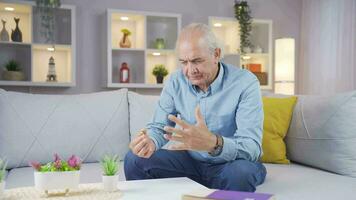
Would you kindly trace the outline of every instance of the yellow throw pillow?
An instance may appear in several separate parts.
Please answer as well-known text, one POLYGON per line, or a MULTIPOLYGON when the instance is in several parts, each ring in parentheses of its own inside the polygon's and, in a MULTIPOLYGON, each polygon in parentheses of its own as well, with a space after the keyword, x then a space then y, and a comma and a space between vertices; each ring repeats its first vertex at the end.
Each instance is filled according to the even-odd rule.
POLYGON ((263 141, 262 143, 263 155, 261 159, 262 162, 269 163, 288 164, 290 163, 286 156, 286 146, 284 142, 284 138, 286 135, 289 127, 293 112, 294 106, 297 100, 297 97, 278 98, 268 97, 263 97, 264 120, 263 141))

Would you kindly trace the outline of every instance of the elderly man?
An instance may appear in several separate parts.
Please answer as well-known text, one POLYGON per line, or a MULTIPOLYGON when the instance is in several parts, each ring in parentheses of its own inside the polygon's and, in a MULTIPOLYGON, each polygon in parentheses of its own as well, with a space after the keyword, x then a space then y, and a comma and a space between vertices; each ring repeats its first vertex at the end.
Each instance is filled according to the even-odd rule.
POLYGON ((262 153, 261 147, 263 120, 263 110, 258 79, 251 73, 245 70, 219 62, 223 52, 210 28, 203 24, 190 24, 183 29, 178 38, 176 48, 182 68, 171 75, 162 92, 152 121, 130 144, 131 151, 126 155, 124 168, 127 180, 179 177, 188 177, 210 188, 246 191, 255 191, 257 185, 262 184, 266 175, 266 168, 258 161, 262 153), (174 141, 168 143, 167 148, 161 149, 169 141, 174 141))

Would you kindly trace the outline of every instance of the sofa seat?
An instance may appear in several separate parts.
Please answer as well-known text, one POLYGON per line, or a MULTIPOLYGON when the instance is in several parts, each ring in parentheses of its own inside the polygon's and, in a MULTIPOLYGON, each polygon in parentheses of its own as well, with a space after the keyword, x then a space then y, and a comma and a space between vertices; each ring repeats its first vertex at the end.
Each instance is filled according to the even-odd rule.
POLYGON ((278 200, 304 200, 321 199, 325 200, 346 199, 351 199, 354 194, 356 186, 356 178, 353 178, 336 174, 302 165, 293 163, 289 165, 275 164, 265 164, 267 171, 267 176, 264 184, 258 187, 256 192, 275 194, 278 200))
MULTIPOLYGON (((34 175, 33 173, 34 171, 32 167, 23 167, 21 168, 15 168, 9 171, 6 181, 6 189, 16 188, 19 187, 23 187, 34 186, 34 175)), ((102 181, 102 172, 101 167, 99 163, 84 163, 81 168, 80 183, 97 183, 102 181)), ((125 180, 124 172, 123 167, 123 163, 124 162, 120 163, 119 176, 119 180, 125 180)))

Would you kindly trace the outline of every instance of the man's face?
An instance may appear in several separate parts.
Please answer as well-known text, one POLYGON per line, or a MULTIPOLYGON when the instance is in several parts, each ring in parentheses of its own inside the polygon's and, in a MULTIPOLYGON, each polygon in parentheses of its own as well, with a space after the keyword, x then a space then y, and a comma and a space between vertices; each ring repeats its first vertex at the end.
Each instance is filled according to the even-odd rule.
POLYGON ((192 84, 197 86, 201 89, 206 90, 213 80, 214 80, 218 70, 218 64, 219 52, 215 52, 214 55, 211 54, 206 44, 203 44, 199 37, 193 38, 181 38, 178 49, 179 59, 183 69, 184 74, 192 84))

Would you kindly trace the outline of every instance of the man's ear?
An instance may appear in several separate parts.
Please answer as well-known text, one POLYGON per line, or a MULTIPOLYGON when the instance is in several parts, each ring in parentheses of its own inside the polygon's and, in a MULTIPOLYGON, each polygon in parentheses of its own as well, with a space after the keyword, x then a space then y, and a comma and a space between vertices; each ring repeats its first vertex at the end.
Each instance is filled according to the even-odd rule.
POLYGON ((220 59, 221 55, 221 49, 220 48, 216 48, 214 53, 214 57, 217 61, 217 63, 220 59))

